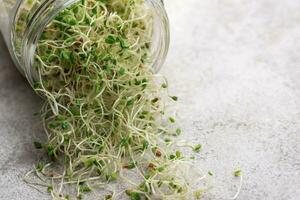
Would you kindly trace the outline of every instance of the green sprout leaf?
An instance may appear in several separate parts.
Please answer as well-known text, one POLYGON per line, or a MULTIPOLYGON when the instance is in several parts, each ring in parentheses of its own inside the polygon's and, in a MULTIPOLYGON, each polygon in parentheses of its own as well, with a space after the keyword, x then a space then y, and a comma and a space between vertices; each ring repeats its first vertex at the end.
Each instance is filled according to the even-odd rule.
POLYGON ((196 190, 194 193, 195 197, 197 200, 201 199, 203 192, 202 190, 196 190))
POLYGON ((144 140, 142 146, 142 150, 145 151, 149 146, 149 142, 146 140, 144 140))
POLYGON ((177 157, 175 155, 171 154, 169 157, 170 160, 173 160, 177 157))
POLYGON ((81 193, 87 193, 92 191, 90 187, 87 185, 80 185, 79 190, 81 193))
POLYGON ((44 163, 40 162, 36 165, 36 170, 40 172, 42 172, 44 168, 44 163))
POLYGON ((180 128, 177 128, 176 130, 176 134, 177 136, 181 135, 182 131, 180 128))
POLYGON ((177 158, 181 158, 182 157, 182 153, 180 151, 176 151, 176 156, 177 158))
POLYGON ((141 195, 140 194, 136 192, 132 192, 130 195, 130 199, 133 200, 141 200, 141 195))
POLYGON ((34 142, 34 147, 37 149, 42 149, 43 147, 43 145, 39 142, 34 142))
POLYGON ((113 44, 117 42, 116 38, 112 35, 109 35, 105 40, 106 43, 109 44, 113 44))
POLYGON ((165 89, 169 86, 165 83, 164 83, 160 86, 165 89))
POLYGON ((125 68, 121 67, 119 70, 119 75, 121 76, 125 75, 125 68))
POLYGON ((55 156, 55 149, 52 145, 48 145, 47 148, 47 152, 48 156, 53 157, 55 156))
POLYGON ((47 188, 47 192, 50 193, 53 191, 53 186, 48 186, 47 188))
POLYGON ((125 39, 119 38, 120 45, 122 49, 124 49, 129 48, 129 44, 127 43, 125 39))
POLYGON ((178 101, 178 97, 176 96, 170 96, 170 98, 174 101, 178 101))
POLYGON ((175 123, 175 119, 173 117, 169 117, 169 121, 172 123, 175 123))
POLYGON ((199 153, 201 151, 202 145, 201 144, 197 144, 193 149, 194 152, 199 153))
POLYGON ((235 178, 236 177, 240 177, 241 175, 241 170, 236 170, 234 173, 235 178))
POLYGON ((69 127, 67 122, 62 122, 61 124, 61 128, 64 130, 68 129, 68 127, 69 127))
POLYGON ((131 190, 126 190, 126 194, 130 197, 130 200, 141 200, 141 194, 137 192, 135 192, 131 190))

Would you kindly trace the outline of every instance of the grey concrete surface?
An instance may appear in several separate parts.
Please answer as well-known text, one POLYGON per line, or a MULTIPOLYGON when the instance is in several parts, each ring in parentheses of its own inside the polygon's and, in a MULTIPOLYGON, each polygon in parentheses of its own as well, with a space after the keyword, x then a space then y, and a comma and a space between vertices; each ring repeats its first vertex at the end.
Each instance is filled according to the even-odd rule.
POLYGON ((33 115, 39 108, 40 100, 33 92, 25 80, 16 69, 10 58, 1 36, 0 39, 0 120, 0 139, 1 143, 0 148, 0 200, 29 199, 36 199, 38 198, 33 198, 31 189, 26 186, 22 181, 22 176, 32 167, 38 158, 32 145, 33 138, 38 137, 43 133, 39 129, 38 119, 34 118, 33 115))
MULTIPOLYGON (((196 165, 205 173, 210 170, 214 175, 208 181, 212 187, 210 191, 204 195, 204 199, 228 199, 234 195, 239 181, 231 175, 238 168, 242 170, 243 184, 238 200, 300 200, 300 65, 300 2, 295 0, 183 0, 165 0, 166 6, 170 17, 172 38, 169 56, 161 72, 169 78, 172 93, 178 95, 180 100, 175 109, 184 132, 183 138, 203 145, 203 151, 199 156, 200 162, 196 165)), ((0 200, 32 200, 49 199, 46 195, 42 195, 22 182, 22 177, 35 163, 40 158, 32 146, 32 139, 44 136, 37 119, 32 115, 39 109, 41 102, 15 68, 3 43, 0 38, 0 142, 0 200)))

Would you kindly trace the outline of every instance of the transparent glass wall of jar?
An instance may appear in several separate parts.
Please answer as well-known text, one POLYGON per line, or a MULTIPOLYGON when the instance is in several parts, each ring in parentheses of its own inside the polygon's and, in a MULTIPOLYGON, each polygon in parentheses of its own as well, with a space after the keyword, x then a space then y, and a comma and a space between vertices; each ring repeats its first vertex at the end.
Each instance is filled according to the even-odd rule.
MULTIPOLYGON (((39 36, 43 31, 45 26, 61 11, 72 4, 77 2, 80 0, 0 0, 0 29, 4 38, 13 60, 21 73, 26 76, 30 83, 34 83, 35 71, 32 66, 34 59, 34 55, 39 36)), ((151 54, 150 60, 151 60, 150 65, 157 71, 162 65, 167 55, 169 44, 169 25, 167 16, 162 0, 145 0, 145 6, 149 7, 152 10, 154 22, 152 43, 150 48, 151 54)))
POLYGON ((32 74, 32 70, 29 61, 33 59, 33 55, 35 48, 29 45, 37 39, 37 38, 42 31, 52 17, 60 11, 71 4, 76 2, 78 0, 0 0, 0 30, 5 40, 7 46, 10 52, 11 56, 19 70, 23 74, 30 78, 32 74), (30 50, 31 54, 27 52, 30 50))

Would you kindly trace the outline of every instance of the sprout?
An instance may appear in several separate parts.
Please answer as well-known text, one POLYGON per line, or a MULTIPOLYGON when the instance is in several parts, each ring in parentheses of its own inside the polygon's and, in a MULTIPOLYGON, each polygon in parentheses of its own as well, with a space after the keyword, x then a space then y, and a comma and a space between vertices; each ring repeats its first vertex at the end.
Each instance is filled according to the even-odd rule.
POLYGON ((203 191, 202 190, 198 190, 194 192, 195 198, 197 199, 201 199, 203 191))
POLYGON ((165 83, 164 83, 160 86, 165 89, 169 86, 165 83))
POLYGON ((108 44, 112 44, 116 43, 117 40, 116 39, 113 35, 109 35, 105 40, 106 43, 108 44))
POLYGON ((179 128, 177 128, 176 131, 176 135, 179 136, 182 132, 183 131, 179 128))
POLYGON ((178 97, 176 96, 171 96, 170 98, 174 101, 178 101, 178 97))
POLYGON ((43 147, 43 145, 39 142, 34 142, 34 147, 37 149, 42 149, 43 147))
POLYGON ((197 153, 199 153, 202 147, 202 145, 200 144, 196 144, 198 145, 194 146, 193 151, 197 153))
POLYGON ((44 163, 40 162, 36 165, 36 169, 38 172, 42 172, 44 168, 44 163))
POLYGON ((53 190, 53 186, 48 186, 47 188, 47 192, 51 193, 53 190))
POLYGON ((109 194, 107 195, 106 195, 104 199, 107 200, 112 200, 112 196, 113 195, 109 194))
POLYGON ((241 170, 236 170, 234 173, 235 178, 236 177, 240 177, 241 175, 241 170))
POLYGON ((87 193, 92 191, 90 187, 86 185, 80 185, 79 190, 81 193, 87 193))
POLYGON ((169 117, 170 124, 171 123, 175 123, 175 119, 173 117, 169 117))

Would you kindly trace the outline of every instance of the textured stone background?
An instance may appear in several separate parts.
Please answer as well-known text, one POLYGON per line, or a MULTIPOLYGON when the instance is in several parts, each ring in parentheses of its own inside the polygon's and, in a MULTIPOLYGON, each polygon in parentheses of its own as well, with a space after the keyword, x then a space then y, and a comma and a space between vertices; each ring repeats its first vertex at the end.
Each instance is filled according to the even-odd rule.
MULTIPOLYGON (((244 180, 239 200, 296 200, 300 198, 300 68, 300 1, 293 0, 165 0, 171 23, 172 43, 167 61, 161 72, 169 78, 173 93, 179 96, 180 100, 177 106, 177 114, 184 130, 186 139, 203 144, 203 149, 198 166, 205 174, 209 169, 214 175, 211 181, 212 189, 205 199, 227 199, 233 196, 238 182, 231 174, 237 168, 242 169, 244 180)), ((44 136, 37 120, 33 115, 39 108, 41 102, 15 68, 1 38, 0 41, 0 142, 0 200, 39 200, 48 198, 24 184, 21 179, 24 173, 31 169, 39 157, 32 146, 32 140, 44 136)))

